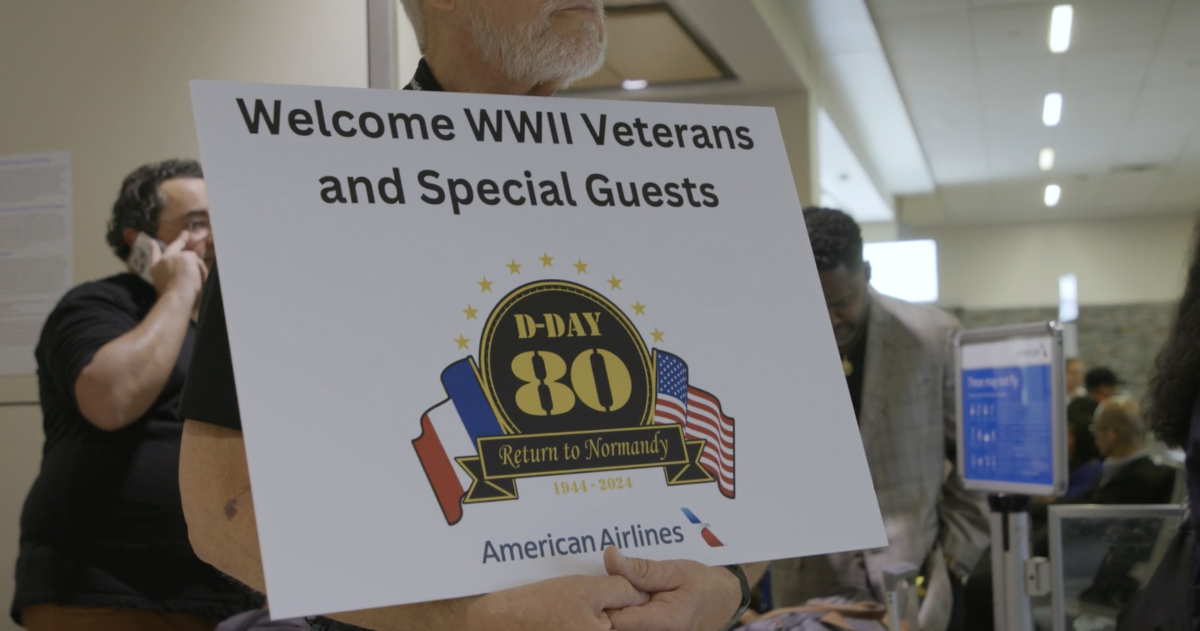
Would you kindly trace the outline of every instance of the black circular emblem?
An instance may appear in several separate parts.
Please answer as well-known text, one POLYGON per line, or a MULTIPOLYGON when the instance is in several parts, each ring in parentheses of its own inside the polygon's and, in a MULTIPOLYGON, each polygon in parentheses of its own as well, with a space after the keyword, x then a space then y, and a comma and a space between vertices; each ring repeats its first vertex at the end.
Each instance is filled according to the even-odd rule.
POLYGON ((484 387, 507 433, 544 433, 634 427, 653 423, 654 396, 653 369, 643 339, 623 312, 599 293, 576 283, 554 280, 529 283, 506 295, 492 312, 484 328, 480 356, 484 387))

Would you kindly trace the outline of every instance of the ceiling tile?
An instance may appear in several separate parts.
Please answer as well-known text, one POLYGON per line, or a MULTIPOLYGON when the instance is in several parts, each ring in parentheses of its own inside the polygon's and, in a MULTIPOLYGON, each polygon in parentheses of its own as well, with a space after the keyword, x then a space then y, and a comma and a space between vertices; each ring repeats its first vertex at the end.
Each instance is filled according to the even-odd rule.
POLYGON ((1190 205, 1200 211, 1200 162, 1183 167, 1174 169, 1163 184, 1158 190, 1154 199, 1155 203, 1190 205))
MULTIPOLYGON (((1100 88, 1081 88, 1064 91, 1062 120, 1056 129, 1065 130, 1069 134, 1079 130, 1086 130, 1090 133, 1099 134, 1119 134, 1132 117, 1138 100, 1139 87, 1111 87, 1106 89, 1100 88)), ((1040 103, 1035 120, 1036 124, 1041 125, 1040 103)))
POLYGON ((1041 212, 1049 214, 1080 215, 1086 215, 1094 213, 1099 206, 1102 196, 1103 178, 1064 176, 1066 177, 1050 177, 1034 183, 1034 192, 1036 196, 1036 205, 1041 212), (1062 193, 1059 204, 1054 209, 1046 208, 1044 204, 1044 196, 1045 184, 1054 183, 1061 187, 1062 193))
MULTIPOLYGON (((1094 0, 1087 2, 1075 2, 1074 8, 1071 48, 1068 54, 1135 49, 1144 49, 1156 47, 1172 0, 1094 0)), ((1047 6, 1045 27, 1048 38, 1049 18, 1049 8, 1047 6)))
POLYGON ((927 137, 924 146, 931 165, 935 181, 940 185, 948 185, 986 181, 988 177, 986 156, 982 136, 973 134, 957 134, 948 138, 927 137))
MULTIPOLYGON (((1146 83, 1151 85, 1162 84, 1179 84, 1183 83, 1200 84, 1200 47, 1194 50, 1164 47, 1160 49, 1154 57, 1150 65, 1149 72, 1145 77, 1146 83)), ((1196 26, 1195 39, 1200 41, 1200 26, 1196 26)))
POLYGON ((1041 175, 1037 162, 1040 149, 1050 144, 1046 142, 1045 135, 1037 132, 1012 133, 1000 131, 989 125, 988 134, 987 158, 990 179, 1001 180, 1032 177, 1041 175))
POLYGON ((1140 87, 1145 79, 1147 69, 1155 55, 1155 48, 1131 49, 1112 52, 1084 52, 1072 51, 1067 55, 1062 56, 1064 60, 1063 90, 1087 89, 1091 90, 1102 89, 1140 87))
POLYGON ((1159 44, 1165 49, 1182 49, 1200 53, 1200 37, 1196 37, 1200 30, 1200 3, 1193 0, 1181 0, 1174 3, 1169 13, 1159 44))
POLYGON ((1134 119, 1187 118, 1193 120, 1200 120, 1200 81, 1179 83, 1147 85, 1139 96, 1134 114, 1134 119))
POLYGON ((987 217, 995 214, 996 206, 990 188, 987 184, 974 184, 976 185, 942 187, 939 191, 939 197, 946 214, 949 218, 968 218, 987 217))
POLYGON ((1053 142, 1048 145, 1054 148, 1056 153, 1055 172, 1070 173, 1104 173, 1111 169, 1118 146, 1118 138, 1116 134, 1096 134, 1089 131, 1076 134, 1067 134, 1060 131, 1053 142))
POLYGON ((1160 170, 1146 170, 1148 171, 1117 172, 1111 173, 1105 178, 1101 191, 1100 207, 1115 210, 1137 209, 1153 199, 1158 189, 1166 179, 1166 174, 1160 170))
POLYGON ((1051 7, 1061 0, 968 0, 965 13, 958 3, 914 0, 868 0, 914 125, 937 183, 949 219, 982 218, 994 209, 993 221, 1008 217, 1037 218, 1089 217, 1164 209, 1188 201, 1193 181, 1200 182, 1200 166, 1185 180, 1166 182, 1178 164, 1200 164, 1200 0, 1090 0, 1076 3, 1072 47, 1065 56, 1049 53, 1047 43, 1051 7), (1064 93, 1063 123, 1050 129, 1041 124, 1043 95, 1053 90, 1064 93), (1064 187, 1060 206, 1047 210, 1041 201, 1045 186, 1051 180, 1064 187), (1037 151, 1046 146, 1056 149, 1056 165, 1048 174, 1037 170, 1037 151), (1111 173, 1119 165, 1167 163, 1171 171, 1111 173), (963 50, 970 42, 973 59, 963 50))
POLYGON ((1189 140, 1181 156, 1181 163, 1187 163, 1196 162, 1200 163, 1200 124, 1194 128, 1189 136, 1189 140))
POLYGON ((974 47, 972 42, 969 15, 965 10, 927 15, 888 19, 885 24, 880 24, 880 35, 888 54, 901 64, 916 63, 932 61, 938 63, 974 62, 974 47))
POLYGON ((945 122, 957 119, 979 119, 981 113, 979 92, 977 88, 974 66, 970 64, 956 63, 945 63, 921 69, 912 69, 899 75, 899 86, 916 124, 938 120, 945 122))
POLYGON ((986 10, 978 10, 971 13, 972 30, 978 59, 982 61, 1006 61, 1030 59, 1049 61, 1056 56, 1048 50, 1048 34, 1051 5, 1020 5, 986 10))
POLYGON ((1060 91, 1063 61, 1061 57, 1051 59, 1039 60, 1031 59, 1004 61, 981 61, 978 65, 982 95, 985 99, 1000 98, 1034 98, 1039 120, 1043 97, 1047 92, 1060 91))
POLYGON ((1168 119, 1140 119, 1130 124, 1121 138, 1115 158, 1117 168, 1130 165, 1169 165, 1178 159, 1189 139, 1187 133, 1195 124, 1194 120, 1168 119))
POLYGON ((904 17, 930 15, 939 15, 951 12, 965 12, 970 8, 969 0, 868 0, 868 5, 872 14, 881 20, 896 17, 904 17))

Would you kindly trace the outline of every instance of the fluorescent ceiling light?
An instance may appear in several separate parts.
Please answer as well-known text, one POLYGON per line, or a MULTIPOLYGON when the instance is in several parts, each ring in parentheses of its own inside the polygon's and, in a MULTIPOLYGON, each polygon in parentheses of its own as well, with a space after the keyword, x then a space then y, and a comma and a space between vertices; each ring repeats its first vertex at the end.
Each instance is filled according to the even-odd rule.
POLYGON ((1060 122, 1061 118, 1063 99, 1061 93, 1048 93, 1045 97, 1043 111, 1043 123, 1047 126, 1055 126, 1060 122))
POLYGON ((1049 47, 1052 53, 1063 53, 1069 49, 1072 29, 1073 9, 1072 5, 1058 5, 1052 10, 1049 40, 1049 47))
POLYGON ((939 298, 937 252, 936 242, 931 240, 911 240, 869 243, 864 244, 863 256, 871 265, 871 285, 880 293, 912 302, 934 302, 939 298))
POLYGON ((1054 207, 1059 203, 1061 196, 1061 187, 1056 184, 1051 184, 1046 186, 1044 194, 1044 202, 1047 207, 1054 207))
POLYGON ((1059 322, 1073 322, 1077 320, 1079 315, 1078 292, 1078 284, 1076 275, 1072 273, 1059 276, 1059 322))
POLYGON ((622 87, 626 90, 640 90, 646 88, 648 85, 648 81, 643 79, 627 79, 622 82, 622 87))
POLYGON ((1054 168, 1055 156, 1055 152, 1053 148, 1046 147, 1040 150, 1038 158, 1038 162, 1039 168, 1043 171, 1049 171, 1054 168))

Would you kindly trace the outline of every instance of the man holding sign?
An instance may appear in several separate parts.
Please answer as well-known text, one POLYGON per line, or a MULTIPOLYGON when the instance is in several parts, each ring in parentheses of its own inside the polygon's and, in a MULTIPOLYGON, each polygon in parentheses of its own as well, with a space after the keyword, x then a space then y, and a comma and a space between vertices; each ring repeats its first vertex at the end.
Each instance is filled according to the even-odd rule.
MULTIPOLYGON (((422 629, 557 630, 570 629, 680 629, 714 631, 732 626, 748 600, 748 586, 756 582, 766 564, 712 568, 693 561, 651 561, 627 558, 615 547, 605 550, 606 577, 574 576, 552 579, 482 596, 358 611, 334 616, 339 622, 320 620, 318 628, 422 629)), ((605 39, 602 0, 404 0, 425 56, 407 89, 543 96, 595 71, 603 62, 605 39)), ((201 310, 197 347, 181 409, 185 423, 179 481, 191 539, 200 557, 258 591, 266 591, 218 274, 214 268, 201 310)), ((401 572, 438 572, 437 568, 396 568, 401 572)), ((314 518, 353 519, 355 515, 318 515, 314 518)))

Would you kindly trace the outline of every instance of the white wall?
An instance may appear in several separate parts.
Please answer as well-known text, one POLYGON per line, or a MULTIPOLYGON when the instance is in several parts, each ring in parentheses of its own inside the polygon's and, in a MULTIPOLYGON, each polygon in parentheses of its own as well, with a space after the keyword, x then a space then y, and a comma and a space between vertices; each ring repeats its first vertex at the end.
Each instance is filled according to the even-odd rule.
POLYGON ((935 238, 938 246, 941 306, 974 309, 996 309, 1058 305, 1058 275, 1074 272, 1079 278, 1079 297, 1081 305, 1109 305, 1177 300, 1182 290, 1196 219, 1195 215, 1138 217, 1087 221, 935 227, 917 226, 905 231, 905 238, 935 238))
MULTIPOLYGON (((104 242, 105 226, 122 177, 140 164, 172 157, 198 157, 187 82, 190 78, 366 87, 367 81, 366 13, 364 0, 206 0, 202 2, 164 2, 157 0, 6 0, 0 3, 0 155, 63 149, 71 151, 76 283, 108 275, 122 267, 104 242)), ((41 415, 36 406, 0 406, 0 608, 0 631, 16 629, 6 615, 11 599, 19 510, 40 461, 41 415)), ((0 380, 0 403, 36 399, 32 378, 0 380)))

